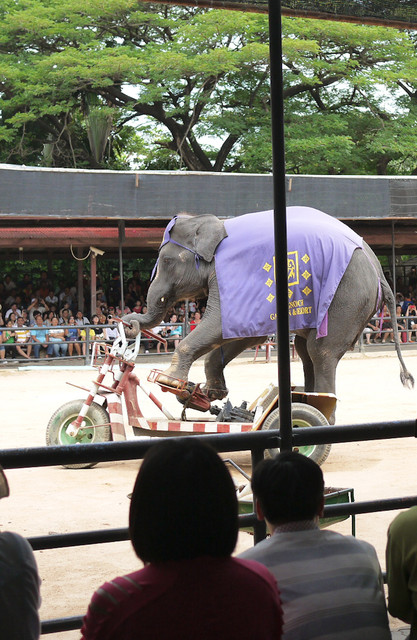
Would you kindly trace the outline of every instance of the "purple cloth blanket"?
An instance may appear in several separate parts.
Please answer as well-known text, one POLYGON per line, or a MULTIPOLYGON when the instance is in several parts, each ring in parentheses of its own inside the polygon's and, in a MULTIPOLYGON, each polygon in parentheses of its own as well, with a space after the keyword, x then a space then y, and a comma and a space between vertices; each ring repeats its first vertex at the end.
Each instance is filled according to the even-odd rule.
MULTIPOLYGON (((240 216, 224 222, 228 236, 218 246, 215 256, 215 265, 220 294, 223 338, 253 337, 276 333, 276 303, 273 210, 240 216)), ((317 338, 327 336, 327 313, 337 288, 355 249, 362 248, 362 238, 340 221, 316 209, 305 207, 288 207, 287 212, 288 280, 290 330, 317 328, 317 338)))

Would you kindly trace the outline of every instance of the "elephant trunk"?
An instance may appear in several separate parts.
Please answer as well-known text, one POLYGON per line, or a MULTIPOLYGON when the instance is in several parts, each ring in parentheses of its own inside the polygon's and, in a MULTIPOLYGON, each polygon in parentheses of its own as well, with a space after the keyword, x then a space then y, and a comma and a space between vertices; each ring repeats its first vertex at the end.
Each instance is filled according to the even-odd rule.
POLYGON ((125 321, 130 322, 134 320, 138 322, 141 329, 151 329, 157 326, 163 322, 168 311, 176 301, 172 296, 162 296, 157 293, 151 284, 147 298, 147 309, 146 313, 133 313, 129 314, 123 318, 125 321))
POLYGON ((146 312, 145 314, 137 313, 132 313, 127 315, 122 318, 128 322, 135 320, 139 323, 141 329, 151 329, 160 324, 164 320, 166 313, 167 309, 165 308, 161 310, 156 310, 154 309, 150 312, 146 312))

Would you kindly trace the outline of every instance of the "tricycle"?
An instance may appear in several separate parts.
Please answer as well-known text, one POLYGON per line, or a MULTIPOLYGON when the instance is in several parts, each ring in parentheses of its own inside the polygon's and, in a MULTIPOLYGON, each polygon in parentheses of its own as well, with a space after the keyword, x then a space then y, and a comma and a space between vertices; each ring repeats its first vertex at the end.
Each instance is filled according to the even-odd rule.
MULTIPOLYGON (((164 392, 174 393, 183 405, 180 417, 175 417, 154 393, 147 388, 135 373, 135 363, 140 347, 141 334, 154 340, 165 342, 163 338, 147 330, 142 330, 133 342, 128 341, 125 335, 123 320, 118 320, 119 335, 104 355, 104 361, 98 367, 98 374, 90 389, 68 382, 72 386, 87 392, 87 398, 67 402, 56 410, 49 421, 46 433, 46 445, 63 445, 96 443, 108 441, 119 441, 128 439, 127 432, 133 436, 174 436, 183 435, 237 433, 261 430, 279 429, 278 388, 271 383, 252 403, 243 402, 239 407, 235 407, 228 401, 221 407, 214 405, 197 384, 187 381, 169 378, 165 373, 154 368, 146 379, 164 392), (139 392, 145 394, 160 412, 160 417, 146 418, 139 405, 139 392), (204 420, 188 419, 186 413, 190 409, 211 413, 204 420)), ((334 394, 307 392, 298 387, 292 387, 292 419, 294 428, 327 425, 336 403, 334 394)), ((330 453, 331 444, 300 447, 299 451, 315 460, 321 465, 330 453)), ((64 465, 73 468, 85 468, 95 466, 93 462, 88 463, 64 465)), ((278 449, 268 449, 267 455, 275 455, 278 449)))

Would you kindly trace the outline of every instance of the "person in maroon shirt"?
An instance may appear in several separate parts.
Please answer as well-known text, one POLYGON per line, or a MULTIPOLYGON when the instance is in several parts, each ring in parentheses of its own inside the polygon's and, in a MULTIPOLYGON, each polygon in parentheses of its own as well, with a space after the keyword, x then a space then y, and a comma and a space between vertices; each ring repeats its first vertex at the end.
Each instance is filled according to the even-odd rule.
POLYGON ((238 535, 238 514, 236 493, 233 481, 224 463, 213 449, 194 438, 162 441, 153 445, 146 455, 139 471, 133 491, 129 519, 130 536, 135 553, 145 564, 144 568, 106 583, 93 594, 81 631, 83 640, 167 640, 212 640, 216 638, 243 640, 279 640, 282 636, 282 610, 276 582, 265 568, 255 562, 231 558, 238 535))

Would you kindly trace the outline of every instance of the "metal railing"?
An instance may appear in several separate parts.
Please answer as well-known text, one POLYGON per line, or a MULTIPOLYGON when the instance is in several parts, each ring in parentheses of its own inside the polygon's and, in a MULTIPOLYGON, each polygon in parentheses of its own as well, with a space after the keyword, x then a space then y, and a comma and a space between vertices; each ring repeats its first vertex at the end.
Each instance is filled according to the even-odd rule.
MULTIPOLYGON (((379 328, 374 330, 365 328, 361 336, 361 341, 363 345, 370 346, 376 344, 386 343, 390 334, 394 330, 391 328, 383 328, 383 322, 387 321, 391 322, 391 317, 387 316, 382 319, 378 316, 376 316, 370 320, 370 323, 379 328), (371 342, 369 343, 364 339, 367 332, 371 342)), ((397 324, 401 342, 405 344, 409 344, 417 341, 417 316, 410 315, 406 316, 403 315, 394 317, 397 324), (411 327, 413 322, 416 327, 411 327)))
MULTIPOLYGON (((83 463, 141 459, 154 443, 137 439, 138 441, 104 443, 73 446, 61 446, 0 450, 0 464, 6 469, 13 469, 83 463)), ((313 427, 293 430, 293 443, 295 448, 315 444, 325 444, 400 438, 407 437, 417 438, 417 420, 375 423, 366 423, 358 425, 313 427)), ((280 431, 256 431, 247 433, 195 436, 210 444, 219 452, 250 451, 252 470, 263 457, 265 449, 281 447, 280 431)), ((80 532, 32 537, 27 538, 34 550, 38 550, 114 542, 128 539, 128 528, 80 532)), ((353 502, 325 506, 324 517, 360 514, 401 509, 417 504, 417 495, 411 496, 361 502, 353 502)), ((42 621, 42 635, 81 628, 82 615, 42 621)), ((264 523, 257 520, 254 513, 239 516, 239 524, 240 528, 253 527, 255 543, 265 537, 266 531, 264 523)))
MULTIPOLYGON (((63 356, 54 356, 53 354, 46 357, 46 349, 42 347, 40 353, 43 354, 38 357, 31 356, 30 360, 31 364, 41 363, 44 364, 51 361, 60 362, 64 356, 66 360, 79 361, 83 360, 86 365, 90 363, 92 346, 96 342, 106 344, 110 346, 113 342, 113 339, 105 340, 101 337, 94 341, 90 335, 90 330, 99 328, 103 330, 106 328, 114 328, 115 324, 99 324, 69 325, 66 324, 57 326, 53 328, 66 330, 73 328, 86 332, 85 338, 79 338, 74 341, 66 340, 65 345, 78 344, 85 353, 81 354, 74 353, 70 355, 67 353, 63 356)), ((17 326, 9 327, 0 327, 0 350, 4 348, 6 352, 5 360, 15 362, 19 364, 28 362, 26 358, 20 357, 16 349, 17 344, 25 346, 28 344, 32 344, 32 355, 35 342, 33 340, 27 343, 16 343, 18 342, 4 343, 2 337, 5 332, 26 331, 30 331, 36 329, 44 330, 46 335, 51 326, 45 326, 40 327, 27 325, 20 330, 17 326)), ((144 353, 148 355, 150 348, 157 343, 150 338, 143 337, 141 341, 144 346, 144 353)), ((185 335, 185 323, 174 323, 165 325, 169 328, 175 326, 182 326, 182 335, 177 337, 181 340, 185 335)))

